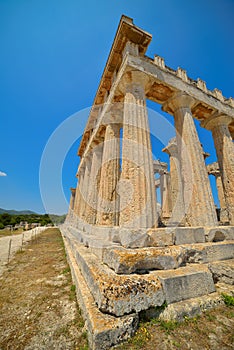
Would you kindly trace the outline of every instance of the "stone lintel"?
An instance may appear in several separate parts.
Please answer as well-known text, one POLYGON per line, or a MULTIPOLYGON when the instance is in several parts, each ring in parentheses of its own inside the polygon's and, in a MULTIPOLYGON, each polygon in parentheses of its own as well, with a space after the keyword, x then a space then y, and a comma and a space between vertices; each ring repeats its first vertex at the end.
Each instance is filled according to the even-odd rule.
MULTIPOLYGON (((160 82, 167 86, 174 92, 185 92, 192 97, 196 101, 201 103, 209 109, 210 107, 212 114, 215 110, 228 115, 234 117, 234 109, 229 104, 218 99, 213 96, 213 93, 208 91, 207 93, 196 86, 198 85, 190 81, 186 82, 184 81, 176 75, 176 72, 170 69, 162 69, 157 65, 153 61, 153 60, 147 57, 136 57, 129 55, 128 58, 128 67, 136 70, 140 70, 151 77, 152 82, 160 82)), ((149 92, 147 97, 152 100, 155 98, 149 92)), ((161 103, 166 102, 161 100, 162 101, 155 101, 161 103)))
POLYGON ((166 162, 162 162, 158 160, 153 160, 153 165, 154 173, 163 173, 167 172, 167 170, 168 166, 166 162))

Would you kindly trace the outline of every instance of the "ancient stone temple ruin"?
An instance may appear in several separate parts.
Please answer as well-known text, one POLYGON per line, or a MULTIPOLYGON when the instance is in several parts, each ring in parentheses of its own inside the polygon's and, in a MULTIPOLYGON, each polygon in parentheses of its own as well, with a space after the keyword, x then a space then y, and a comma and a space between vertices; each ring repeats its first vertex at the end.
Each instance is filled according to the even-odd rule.
POLYGON ((163 319, 181 319, 186 315, 192 315, 222 302, 219 291, 228 291, 233 283, 234 231, 234 145, 232 140, 234 133, 234 102, 232 98, 226 99, 218 89, 208 90, 204 81, 190 79, 182 68, 174 70, 165 65, 164 59, 158 56, 151 58, 145 54, 151 39, 151 35, 133 24, 132 19, 122 16, 93 104, 78 152, 80 162, 77 173, 77 188, 72 188, 69 212, 62 230, 74 280, 76 284, 78 300, 87 323, 90 345, 91 349, 107 349, 111 346, 130 337, 136 330, 141 312, 155 313, 163 319), (153 160, 149 125, 146 104, 146 99, 159 103, 164 111, 174 117, 175 135, 163 149, 168 155, 168 163, 153 160), (206 155, 199 140, 194 118, 200 121, 201 126, 212 132, 218 162, 206 166, 204 159, 206 155), (215 176, 221 209, 218 216, 215 207, 208 174, 215 176), (156 188, 160 188, 161 198, 156 198, 156 188))

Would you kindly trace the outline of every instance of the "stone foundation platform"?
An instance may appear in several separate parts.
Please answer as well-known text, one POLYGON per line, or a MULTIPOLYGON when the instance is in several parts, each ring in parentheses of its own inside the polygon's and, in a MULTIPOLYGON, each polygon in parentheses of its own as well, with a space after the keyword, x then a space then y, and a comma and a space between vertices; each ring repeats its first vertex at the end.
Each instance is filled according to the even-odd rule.
MULTIPOLYGON (((114 229, 110 232, 106 229, 102 231, 102 235, 94 235, 90 232, 79 231, 73 227, 64 225, 61 229, 63 235, 68 258, 76 288, 79 305, 82 308, 88 331, 90 348, 95 350, 108 349, 112 346, 132 336, 137 328, 139 316, 142 312, 152 316, 156 312, 160 318, 169 319, 183 319, 184 315, 190 316, 202 312, 205 308, 214 307, 222 302, 218 286, 223 283, 229 294, 231 290, 230 286, 234 284, 234 227, 202 229, 204 228, 188 228, 158 229, 135 233, 138 239, 132 242, 126 238, 121 240, 121 233, 114 229), (148 242, 149 246, 130 248, 134 244, 142 245, 142 241, 148 242), (164 304, 168 305, 164 311, 160 307, 164 304)), ((126 231, 124 236, 128 237, 126 231)))

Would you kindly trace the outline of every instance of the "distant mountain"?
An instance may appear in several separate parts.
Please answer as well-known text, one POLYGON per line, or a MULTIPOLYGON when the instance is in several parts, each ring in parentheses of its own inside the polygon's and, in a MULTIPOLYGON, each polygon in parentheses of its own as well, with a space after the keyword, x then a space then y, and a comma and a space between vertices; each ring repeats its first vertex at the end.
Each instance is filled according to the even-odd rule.
POLYGON ((38 214, 34 212, 29 210, 24 210, 20 211, 14 210, 8 210, 0 208, 0 214, 7 213, 11 215, 25 215, 38 214))

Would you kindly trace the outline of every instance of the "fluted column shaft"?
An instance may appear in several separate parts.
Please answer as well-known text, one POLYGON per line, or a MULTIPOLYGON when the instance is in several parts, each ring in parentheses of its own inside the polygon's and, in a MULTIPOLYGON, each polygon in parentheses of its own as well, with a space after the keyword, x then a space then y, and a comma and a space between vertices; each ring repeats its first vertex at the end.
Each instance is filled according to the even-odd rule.
POLYGON ((217 226, 217 218, 212 194, 204 159, 203 152, 192 116, 191 107, 195 101, 190 96, 184 93, 180 93, 171 98, 166 104, 164 108, 168 108, 173 111, 175 122, 177 146, 183 184, 183 194, 186 216, 186 225, 191 226, 217 226))
POLYGON ((83 182, 84 174, 84 169, 80 170, 78 176, 77 174, 78 180, 76 190, 74 205, 74 214, 80 217, 80 207, 82 198, 81 197, 81 190, 83 182))
POLYGON ((97 211, 98 203, 98 196, 100 185, 100 177, 102 160, 103 150, 103 143, 101 143, 95 147, 92 151, 93 154, 92 159, 92 163, 90 173, 90 178, 87 199, 86 218, 87 222, 91 224, 95 224, 96 222, 97 211))
POLYGON ((120 226, 124 227, 139 228, 149 228, 157 225, 156 198, 152 156, 150 136, 146 107, 144 87, 140 84, 134 83, 129 83, 126 88, 124 103, 123 130, 122 155, 122 163, 120 203, 120 226))
POLYGON ((106 126, 105 137, 103 149, 102 165, 101 170, 100 182, 98 200, 97 225, 112 226, 117 226, 119 219, 119 197, 117 191, 117 185, 119 180, 120 170, 120 125, 112 123, 106 126))
POLYGON ((220 206, 220 222, 222 222, 224 224, 229 222, 229 217, 226 203, 223 186, 221 175, 220 174, 216 176, 215 175, 216 180, 216 184, 218 195, 220 206))
POLYGON ((86 222, 86 213, 87 203, 87 199, 89 184, 90 173, 91 165, 91 159, 90 155, 88 155, 86 160, 85 161, 85 167, 84 176, 81 189, 80 188, 81 197, 79 215, 79 217, 86 222))
POLYGON ((71 190, 71 194, 69 207, 72 211, 74 209, 74 205, 75 201, 76 189, 74 188, 69 189, 71 190))
POLYGON ((170 171, 170 188, 171 194, 170 192, 171 208, 171 217, 168 223, 170 225, 184 225, 184 215, 185 211, 184 206, 183 190, 181 173, 180 162, 178 156, 178 150, 176 140, 174 137, 169 143, 162 151, 169 155, 170 171))
POLYGON ((204 121, 201 125, 208 129, 212 131, 213 138, 216 150, 217 157, 221 176, 223 185, 225 200, 226 201, 230 224, 234 226, 234 144, 228 128, 229 123, 234 119, 230 117, 225 115, 217 115, 204 121))
POLYGON ((162 219, 166 219, 170 218, 171 214, 171 210, 170 189, 170 182, 169 173, 167 172, 163 172, 160 177, 160 184, 161 200, 162 208, 161 215, 162 219))

